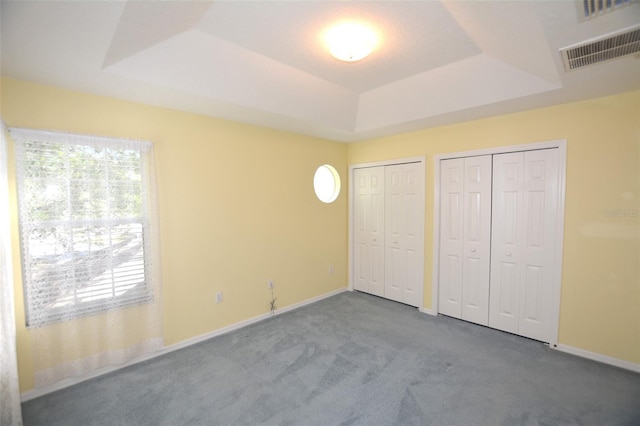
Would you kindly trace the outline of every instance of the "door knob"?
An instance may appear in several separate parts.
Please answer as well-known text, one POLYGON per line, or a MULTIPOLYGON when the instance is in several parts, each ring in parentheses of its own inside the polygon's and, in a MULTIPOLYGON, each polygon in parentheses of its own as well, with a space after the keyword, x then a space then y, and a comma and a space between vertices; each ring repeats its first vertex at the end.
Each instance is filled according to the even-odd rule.
POLYGON ((506 255, 507 256, 511 257, 510 256, 512 255, 511 252, 507 252, 506 255))
POLYGON ((475 253, 476 251, 475 247, 474 249, 473 247, 471 250, 472 253, 475 253))

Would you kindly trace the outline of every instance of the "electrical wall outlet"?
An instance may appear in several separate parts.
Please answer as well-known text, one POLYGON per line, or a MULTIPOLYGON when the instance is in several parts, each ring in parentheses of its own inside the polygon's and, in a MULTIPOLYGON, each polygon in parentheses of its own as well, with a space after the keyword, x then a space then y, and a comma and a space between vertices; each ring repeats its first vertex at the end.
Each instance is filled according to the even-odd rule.
POLYGON ((274 281, 275 280, 272 279, 268 280, 268 287, 269 289, 273 289, 274 287, 274 281))
POLYGON ((216 293, 216 303, 221 303, 223 300, 223 291, 222 293, 221 291, 216 293))
POLYGON ((334 272, 334 267, 335 266, 331 265, 329 267, 329 274, 334 274, 335 270, 334 272))

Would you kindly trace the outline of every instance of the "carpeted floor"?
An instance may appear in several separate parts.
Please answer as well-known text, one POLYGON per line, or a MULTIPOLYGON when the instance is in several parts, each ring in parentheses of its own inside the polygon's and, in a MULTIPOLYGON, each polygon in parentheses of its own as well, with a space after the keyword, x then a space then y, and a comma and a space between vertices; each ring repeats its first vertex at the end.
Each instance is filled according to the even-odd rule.
POLYGON ((557 425, 578 424, 607 425, 640 425, 640 375, 552 350, 541 343, 442 316, 432 317, 404 305, 356 292, 341 294, 193 346, 45 396, 22 404, 25 426, 40 425, 243 425, 266 424, 301 425, 382 425, 405 424, 444 425, 557 425))

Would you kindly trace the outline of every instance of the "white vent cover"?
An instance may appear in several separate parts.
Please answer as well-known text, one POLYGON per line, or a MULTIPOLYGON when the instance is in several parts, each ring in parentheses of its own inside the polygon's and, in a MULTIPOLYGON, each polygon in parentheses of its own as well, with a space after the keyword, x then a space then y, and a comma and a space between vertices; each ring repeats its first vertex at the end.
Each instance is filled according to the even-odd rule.
POLYGON ((618 58, 640 52, 640 25, 638 25, 585 42, 565 47, 560 49, 566 71, 570 71, 594 64, 612 60, 618 58))
POLYGON ((618 9, 625 6, 630 4, 638 0, 581 0, 579 6, 578 6, 584 15, 584 19, 588 19, 593 18, 618 9))

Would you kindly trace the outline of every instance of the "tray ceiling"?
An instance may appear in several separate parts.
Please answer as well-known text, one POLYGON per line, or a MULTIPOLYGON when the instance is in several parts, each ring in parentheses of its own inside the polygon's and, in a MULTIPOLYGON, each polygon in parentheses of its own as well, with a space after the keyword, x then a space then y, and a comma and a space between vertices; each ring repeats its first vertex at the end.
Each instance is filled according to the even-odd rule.
POLYGON ((640 6, 636 3, 588 21, 580 18, 581 5, 570 1, 283 1, 128 1, 1 1, 1 69, 3 75, 113 97, 347 142, 628 91, 640 88, 640 60, 637 54, 567 73, 558 49, 640 23, 640 6), (320 36, 329 25, 346 18, 368 22, 378 30, 383 42, 371 56, 355 63, 343 63, 329 56, 320 36))

